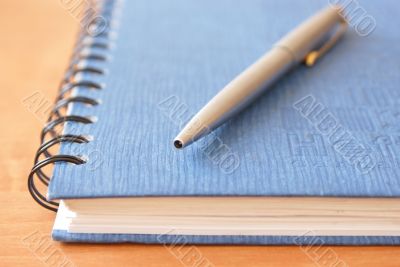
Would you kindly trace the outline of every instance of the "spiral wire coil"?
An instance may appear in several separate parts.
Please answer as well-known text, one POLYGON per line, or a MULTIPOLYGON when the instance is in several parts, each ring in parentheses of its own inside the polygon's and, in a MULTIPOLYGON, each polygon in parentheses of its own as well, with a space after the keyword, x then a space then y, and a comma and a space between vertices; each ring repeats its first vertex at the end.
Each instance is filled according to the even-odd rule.
POLYGON ((99 75, 104 75, 104 68, 96 66, 81 66, 80 62, 87 61, 101 63, 107 61, 107 54, 110 47, 111 27, 110 22, 113 22, 117 1, 109 0, 110 1, 92 0, 86 3, 84 14, 92 14, 92 16, 85 16, 80 23, 85 26, 79 30, 77 41, 67 69, 64 78, 59 87, 59 91, 55 101, 55 104, 43 129, 40 136, 40 145, 34 158, 34 164, 28 177, 28 188, 31 195, 38 204, 45 208, 56 212, 58 208, 59 202, 47 200, 45 196, 41 193, 36 183, 38 181, 47 187, 49 184, 51 177, 43 171, 43 167, 59 162, 70 163, 78 165, 86 163, 85 159, 77 155, 69 155, 63 154, 53 155, 49 150, 53 147, 62 143, 74 143, 81 144, 90 142, 89 138, 83 135, 69 134, 65 134, 56 131, 56 127, 61 127, 67 122, 72 122, 84 124, 89 124, 95 121, 90 117, 68 114, 65 111, 70 103, 81 103, 92 106, 95 106, 99 104, 98 100, 89 97, 81 96, 71 96, 72 89, 79 88, 93 90, 100 90, 104 87, 98 82, 89 80, 77 81, 76 75, 83 73, 99 75))

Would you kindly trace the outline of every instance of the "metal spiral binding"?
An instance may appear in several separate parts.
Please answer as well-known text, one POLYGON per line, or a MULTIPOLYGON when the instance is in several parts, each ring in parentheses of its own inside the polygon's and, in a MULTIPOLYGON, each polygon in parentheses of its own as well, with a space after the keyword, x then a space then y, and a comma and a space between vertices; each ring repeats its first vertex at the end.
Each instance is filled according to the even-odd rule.
POLYGON ((40 140, 41 144, 36 153, 33 166, 28 177, 28 188, 31 195, 38 204, 45 208, 56 212, 59 204, 54 201, 49 201, 39 190, 35 182, 39 181, 47 187, 51 178, 42 169, 46 166, 60 162, 76 164, 83 164, 87 161, 78 155, 52 155, 49 151, 49 149, 64 142, 81 144, 90 142, 89 138, 82 135, 67 134, 57 133, 55 127, 64 125, 67 121, 86 124, 93 123, 93 120, 89 117, 74 115, 63 115, 68 105, 72 103, 81 103, 92 106, 99 104, 98 100, 83 96, 72 96, 71 91, 77 87, 90 90, 102 90, 102 85, 95 81, 90 80, 78 81, 75 80, 76 75, 82 73, 87 73, 95 75, 104 75, 104 71, 101 67, 95 66, 86 66, 82 67, 78 64, 83 61, 88 61, 101 63, 107 61, 107 53, 110 46, 110 35, 111 25, 109 25, 102 31, 90 34, 89 28, 95 30, 101 26, 96 24, 107 22, 112 22, 117 1, 93 0, 87 3, 85 14, 94 11, 94 18, 100 18, 104 21, 100 21, 91 17, 85 17, 81 23, 86 26, 80 29, 74 50, 71 57, 69 66, 59 87, 59 92, 55 100, 55 104, 41 133, 40 140))

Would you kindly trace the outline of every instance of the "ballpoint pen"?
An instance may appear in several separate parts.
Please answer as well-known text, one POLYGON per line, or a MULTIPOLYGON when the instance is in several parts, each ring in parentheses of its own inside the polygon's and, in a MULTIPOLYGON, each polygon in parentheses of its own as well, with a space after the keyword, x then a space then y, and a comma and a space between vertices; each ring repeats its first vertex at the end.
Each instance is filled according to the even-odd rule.
POLYGON ((312 66, 318 58, 333 46, 346 30, 347 24, 342 14, 340 6, 329 6, 304 22, 274 45, 273 48, 240 74, 232 81, 228 84, 201 109, 186 125, 174 140, 174 146, 179 149, 184 147, 204 136, 219 126, 246 107, 262 93, 275 81, 295 65, 299 63, 303 62, 308 66, 312 66), (321 47, 317 48, 317 46, 327 39, 327 41, 321 47), (336 32, 330 36, 330 33, 336 28, 336 32))

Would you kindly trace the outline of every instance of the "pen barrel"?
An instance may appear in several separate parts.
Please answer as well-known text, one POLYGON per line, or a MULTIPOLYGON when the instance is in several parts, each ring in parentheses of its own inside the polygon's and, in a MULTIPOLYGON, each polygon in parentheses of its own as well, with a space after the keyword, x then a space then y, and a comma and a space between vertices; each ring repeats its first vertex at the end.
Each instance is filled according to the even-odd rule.
POLYGON ((267 89, 269 85, 274 82, 289 69, 294 63, 292 55, 283 49, 276 48, 267 53, 254 63, 228 84, 201 109, 189 122, 178 135, 176 139, 180 141, 185 146, 195 141, 213 130, 247 106, 257 97, 267 89))
POLYGON ((197 140, 219 126, 247 106, 290 68, 297 63, 304 60, 305 56, 315 48, 342 19, 339 11, 339 7, 330 7, 321 11, 314 16, 310 18, 278 42, 272 50, 264 55, 227 85, 198 112, 188 123, 177 136, 174 143, 177 148, 182 148, 197 140))
POLYGON ((308 19, 280 40, 275 46, 284 48, 290 51, 297 62, 303 61, 307 54, 318 46, 323 40, 340 22, 344 20, 341 10, 342 10, 340 6, 329 6, 308 19))

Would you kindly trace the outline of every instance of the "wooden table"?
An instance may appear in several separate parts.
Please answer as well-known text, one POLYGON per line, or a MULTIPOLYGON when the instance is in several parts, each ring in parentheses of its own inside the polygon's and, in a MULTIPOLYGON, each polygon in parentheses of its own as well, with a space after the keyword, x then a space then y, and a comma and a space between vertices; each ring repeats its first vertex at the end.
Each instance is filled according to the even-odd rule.
POLYGON ((54 99, 59 80, 62 76, 68 60, 78 26, 78 20, 63 7, 61 3, 66 1, 44 0, 39 1, 31 0, 18 1, 2 0, 0 4, 1 45, 0 54, 0 106, 1 110, 0 121, 1 128, 0 151, 0 201, 1 226, 0 231, 0 266, 57 266, 65 262, 65 266, 107 266, 111 264, 129 266, 196 266, 186 252, 194 251, 204 259, 217 266, 331 266, 323 262, 324 258, 318 259, 324 252, 330 253, 349 266, 400 266, 400 247, 326 247, 309 249, 298 247, 268 246, 188 246, 179 250, 158 245, 120 244, 116 245, 90 244, 63 244, 51 241, 49 235, 51 231, 55 214, 41 208, 31 199, 26 186, 27 175, 32 165, 33 157, 39 143, 38 136, 47 115, 39 112, 33 112, 26 107, 22 101, 37 91, 50 101, 54 99), (44 239, 41 247, 34 247, 29 241, 37 236, 44 239))

